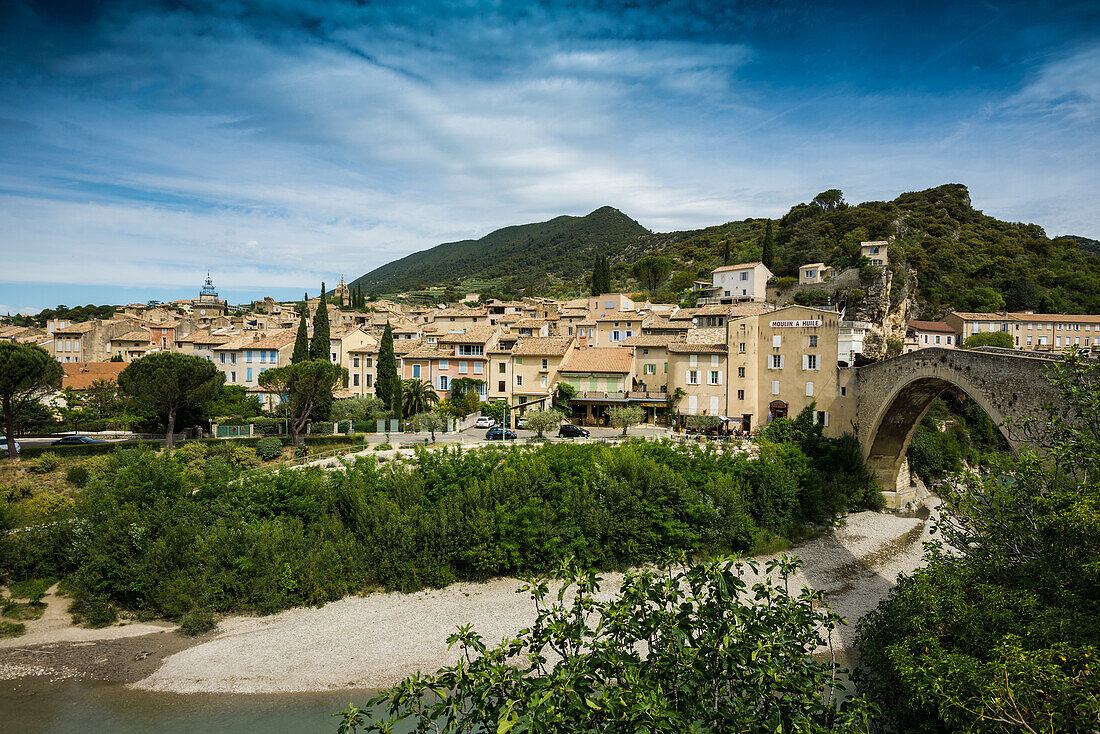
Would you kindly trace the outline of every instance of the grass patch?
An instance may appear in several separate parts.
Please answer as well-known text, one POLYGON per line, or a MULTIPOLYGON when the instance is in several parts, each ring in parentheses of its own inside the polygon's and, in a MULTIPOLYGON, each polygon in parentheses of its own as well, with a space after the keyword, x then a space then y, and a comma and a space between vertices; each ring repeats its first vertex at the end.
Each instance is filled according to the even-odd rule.
POLYGON ((7 599, 0 608, 0 614, 10 619, 22 621, 39 619, 45 611, 46 605, 41 603, 23 602, 19 602, 9 599, 7 599))
POLYGON ((25 632, 25 626, 23 623, 15 622, 11 622, 0 620, 0 639, 5 638, 22 636, 25 632))
POLYGON ((44 597, 48 590, 57 580, 49 577, 42 579, 28 579, 17 581, 13 581, 9 586, 9 590, 10 594, 13 599, 25 599, 35 602, 39 601, 44 597))

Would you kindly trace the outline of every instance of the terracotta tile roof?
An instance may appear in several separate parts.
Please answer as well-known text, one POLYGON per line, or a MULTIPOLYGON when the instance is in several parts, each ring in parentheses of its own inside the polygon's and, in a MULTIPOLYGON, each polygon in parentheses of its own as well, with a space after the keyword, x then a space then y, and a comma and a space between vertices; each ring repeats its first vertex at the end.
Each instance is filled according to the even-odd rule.
POLYGON ((1011 320, 1030 321, 1041 321, 1071 323, 1096 323, 1100 322, 1100 315, 1084 315, 1027 313, 1023 312, 1015 312, 1010 314, 1011 320))
POLYGON ((110 341, 139 341, 150 342, 150 333, 147 331, 143 332, 139 330, 134 332, 130 332, 120 336, 112 337, 110 341))
POLYGON ((574 350, 559 370, 564 372, 601 373, 629 373, 633 366, 633 350, 628 348, 612 347, 603 348, 599 347, 581 347, 574 350))
POLYGON ((946 323, 934 321, 910 320, 908 323, 908 327, 915 330, 920 331, 951 333, 955 333, 955 329, 946 323))
POLYGON ((394 349, 395 355, 403 356, 415 350, 421 346, 422 342, 419 340, 394 340, 394 349))
POLYGON ((735 271, 746 269, 750 269, 762 264, 763 263, 756 261, 758 262, 751 262, 725 266, 720 267, 713 270, 712 273, 735 271))
MULTIPOLYGON (((1016 320, 1012 314, 1002 313, 953 312, 949 313, 964 320, 997 321, 1007 321, 1016 320)), ((1052 317, 1060 315, 1032 315, 1032 318, 1036 318, 1046 320, 1052 320, 1052 318, 1043 318, 1046 317, 1052 317)))
POLYGON ((643 330, 651 333, 658 330, 673 331, 683 332, 690 329, 692 325, 689 321, 682 321, 678 322, 657 318, 648 323, 644 324, 643 330))
POLYGON ((722 327, 717 327, 713 328, 703 328, 688 330, 686 337, 687 344, 724 344, 726 340, 726 330, 722 327))
POLYGON ((482 326, 480 327, 470 327, 465 329, 464 333, 450 333, 440 336, 440 343, 461 343, 465 344, 478 343, 483 344, 490 340, 497 332, 496 326, 482 326))
POLYGON ((673 342, 669 344, 668 349, 670 353, 703 354, 726 354, 728 350, 726 344, 704 343, 673 342))
POLYGON ((86 333, 94 329, 96 325, 95 322, 88 321, 86 322, 75 323, 61 329, 54 330, 54 335, 73 335, 86 333))
POLYGON ((605 314, 596 318, 597 321, 602 321, 606 322, 611 321, 629 321, 627 322, 643 321, 645 317, 637 312, 618 312, 611 314, 605 314))
POLYGON ((77 390, 87 389, 95 380, 106 379, 117 381, 117 377, 129 364, 122 362, 89 362, 85 363, 62 363, 64 374, 62 380, 62 388, 71 387, 77 390))
POLYGON ((741 318, 747 316, 759 315, 765 313, 778 310, 773 304, 765 303, 742 303, 733 307, 729 314, 729 318, 741 318))
POLYGON ((680 335, 657 334, 644 334, 631 337, 621 343, 626 346, 645 347, 666 347, 671 342, 676 342, 684 340, 680 335))
POLYGON ((701 308, 681 308, 673 314, 669 316, 669 320, 676 321, 691 321, 701 308))
POLYGON ((548 319, 532 318, 523 318, 516 321, 511 325, 515 328, 540 328, 548 323, 548 319))
POLYGON ((564 318, 576 318, 578 317, 583 318, 588 315, 588 311, 586 307, 578 308, 567 307, 562 309, 560 316, 564 318))
POLYGON ((517 340, 511 351, 516 355, 557 356, 564 355, 573 339, 569 337, 524 337, 517 340))

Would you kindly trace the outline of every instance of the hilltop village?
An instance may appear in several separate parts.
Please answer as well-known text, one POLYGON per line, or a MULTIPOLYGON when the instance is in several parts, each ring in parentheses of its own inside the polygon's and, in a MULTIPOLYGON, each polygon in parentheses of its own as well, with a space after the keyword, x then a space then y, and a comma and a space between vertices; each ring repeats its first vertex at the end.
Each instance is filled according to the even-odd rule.
MULTIPOLYGON (((336 397, 373 396, 382 332, 390 324, 400 377, 428 383, 442 400, 449 397, 454 380, 470 380, 482 401, 505 402, 515 414, 549 407, 560 384, 571 386, 569 421, 579 425, 607 425, 609 407, 630 403, 643 408, 644 422, 681 423, 689 416, 710 416, 723 432, 751 433, 779 417, 794 416, 809 405, 830 436, 850 430, 855 419, 854 367, 871 359, 930 347, 959 348, 969 339, 1000 332, 999 346, 1038 351, 1100 348, 1100 317, 1023 313, 948 313, 941 321, 907 321, 904 340, 874 354, 867 343, 883 341, 876 325, 848 315, 842 306, 800 306, 777 293, 770 270, 758 261, 715 268, 710 282, 696 282, 697 306, 687 308, 635 299, 620 292, 567 300, 538 298, 504 301, 470 293, 456 304, 412 305, 379 299, 352 309, 353 294, 342 280, 325 300, 331 330, 329 359, 347 370, 348 380, 336 397)), ((290 363, 303 304, 311 325, 322 299, 281 303, 269 298, 237 308, 220 299, 209 277, 197 298, 162 304, 129 304, 110 317, 77 322, 50 320, 45 329, 0 325, 0 339, 37 343, 54 355, 66 371, 63 387, 82 389, 98 379, 116 377, 126 364, 151 352, 169 350, 204 357, 225 374, 226 385, 242 386, 270 409, 279 400, 258 385, 264 370, 290 363)), ((813 262, 799 269, 798 287, 818 287, 845 276, 813 262)), ((873 268, 886 268, 889 243, 864 242, 861 249, 873 268)))

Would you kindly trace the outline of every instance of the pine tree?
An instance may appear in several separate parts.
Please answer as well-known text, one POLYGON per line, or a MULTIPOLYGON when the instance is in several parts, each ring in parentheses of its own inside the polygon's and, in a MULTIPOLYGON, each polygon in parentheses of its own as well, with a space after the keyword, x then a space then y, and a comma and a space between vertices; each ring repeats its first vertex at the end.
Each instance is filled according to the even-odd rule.
POLYGON ((307 361, 309 360, 309 346, 307 320, 306 315, 307 311, 304 307, 300 313, 300 321, 296 337, 293 353, 291 359, 291 364, 307 361))
POLYGON ((309 358, 315 360, 320 359, 329 360, 330 340, 330 330, 324 281, 321 285, 321 293, 316 313, 314 319, 313 337, 309 349, 309 358))
POLYGON ((394 349, 392 328, 389 322, 387 322, 380 345, 377 368, 375 395, 382 400, 387 409, 400 417, 401 405, 401 381, 398 375, 394 349))
POLYGON ((774 265, 775 254, 772 221, 770 219, 767 221, 762 248, 761 262, 771 271, 774 265))

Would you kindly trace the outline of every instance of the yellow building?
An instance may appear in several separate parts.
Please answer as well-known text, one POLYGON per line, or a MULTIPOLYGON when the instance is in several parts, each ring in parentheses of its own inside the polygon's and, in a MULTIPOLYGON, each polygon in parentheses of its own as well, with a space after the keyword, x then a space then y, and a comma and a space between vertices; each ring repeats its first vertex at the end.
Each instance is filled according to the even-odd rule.
POLYGON ((731 321, 727 324, 728 363, 729 367, 726 416, 740 420, 742 430, 757 430, 779 417, 793 417, 810 404, 816 404, 815 420, 823 422, 829 435, 838 435, 851 428, 855 408, 854 371, 837 366, 839 314, 834 311, 801 306, 790 306, 774 311, 731 321))

